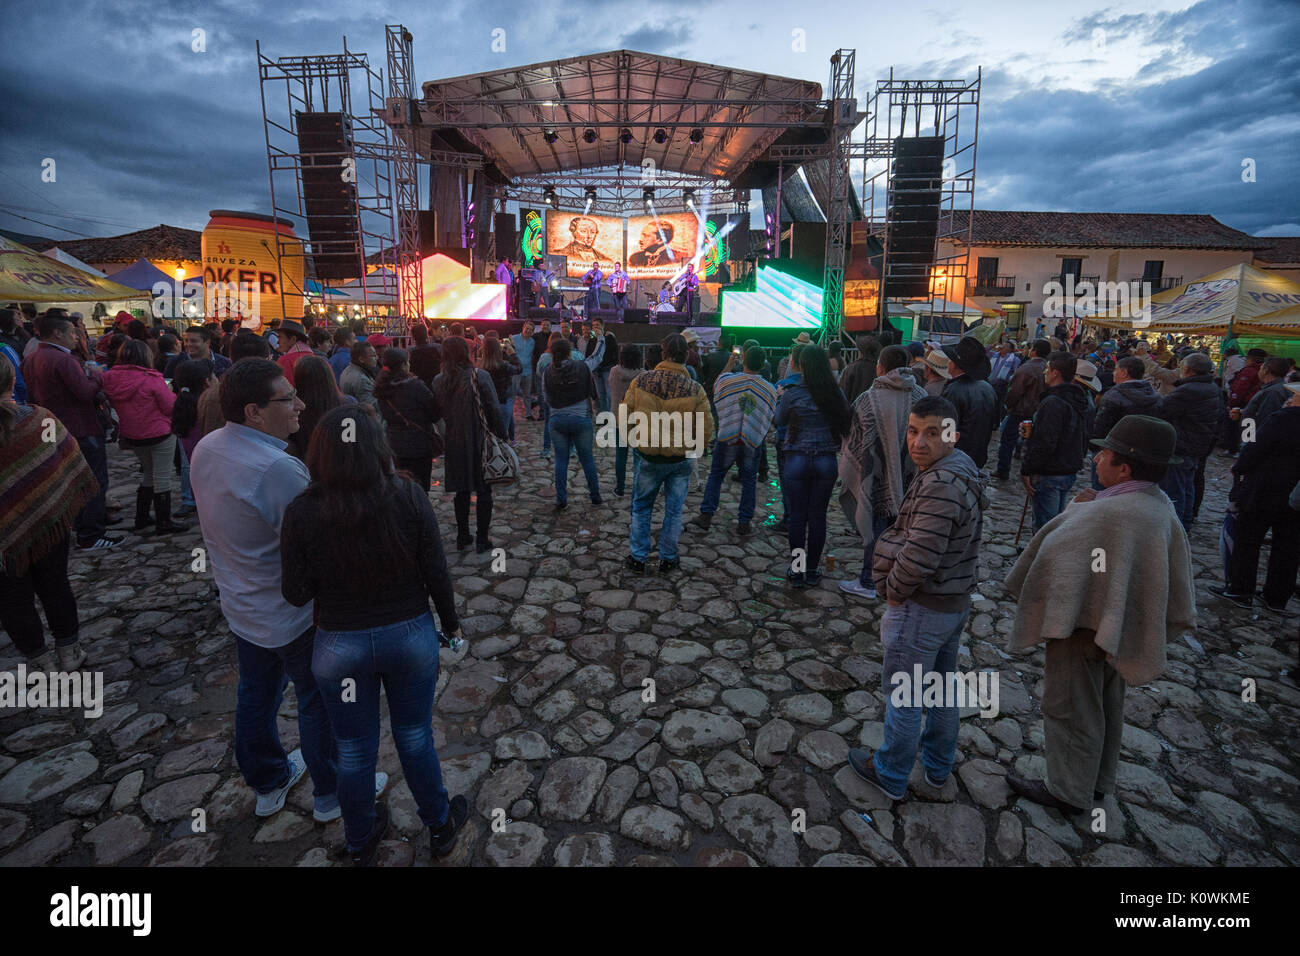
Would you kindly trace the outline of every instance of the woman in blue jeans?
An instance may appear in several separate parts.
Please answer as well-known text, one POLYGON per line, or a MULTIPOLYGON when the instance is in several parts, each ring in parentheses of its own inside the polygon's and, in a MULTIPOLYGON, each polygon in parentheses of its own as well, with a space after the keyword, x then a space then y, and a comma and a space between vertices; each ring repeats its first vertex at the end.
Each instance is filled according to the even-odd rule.
POLYGON ((567 505, 567 480, 570 450, 575 449, 587 482, 592 503, 598 505, 602 503, 593 451, 594 439, 594 403, 597 398, 594 376, 587 362, 572 358, 572 348, 567 339, 561 338, 550 346, 551 363, 544 370, 543 389, 550 412, 548 427, 555 450, 554 466, 555 472, 556 510, 563 510, 567 505))
POLYGON ((787 504, 788 539, 792 560, 786 578, 796 588, 817 585, 822 576, 819 566, 827 535, 827 510, 838 473, 837 453, 851 426, 852 412, 832 373, 825 352, 817 346, 805 346, 798 356, 802 380, 787 385, 778 402, 773 424, 785 433, 777 445, 783 453, 782 487, 787 504))
POLYGON ((468 818, 468 802, 462 794, 449 799, 430 727, 438 672, 438 632, 428 605, 432 597, 445 631, 453 637, 460 631, 451 582, 434 513, 427 497, 412 481, 396 475, 380 420, 371 412, 352 404, 332 409, 318 422, 307 460, 313 483, 286 508, 281 534, 283 596, 296 607, 315 599, 318 625, 311 665, 334 731, 338 752, 338 791, 348 851, 356 865, 369 866, 388 827, 388 808, 375 800, 375 777, 380 731, 380 686, 386 693, 395 747, 422 821, 430 828, 431 851, 436 858, 452 852, 458 831, 468 818))

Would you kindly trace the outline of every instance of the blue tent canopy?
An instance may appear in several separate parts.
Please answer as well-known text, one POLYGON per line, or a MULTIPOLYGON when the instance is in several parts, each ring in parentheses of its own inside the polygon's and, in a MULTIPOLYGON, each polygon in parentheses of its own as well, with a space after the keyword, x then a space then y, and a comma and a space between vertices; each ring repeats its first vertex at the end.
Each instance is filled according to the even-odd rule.
POLYGON ((169 287, 175 282, 174 278, 156 267, 148 259, 140 258, 129 266, 109 276, 110 281, 116 282, 127 287, 152 293, 154 285, 159 282, 167 283, 169 287))

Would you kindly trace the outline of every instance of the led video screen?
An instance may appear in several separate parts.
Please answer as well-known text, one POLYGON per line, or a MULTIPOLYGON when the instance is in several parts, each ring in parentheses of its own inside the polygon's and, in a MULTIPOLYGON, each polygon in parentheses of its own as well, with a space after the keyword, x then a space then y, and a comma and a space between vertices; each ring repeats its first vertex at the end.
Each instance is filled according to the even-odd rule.
POLYGON ((724 291, 722 297, 721 321, 724 327, 813 329, 821 326, 822 318, 823 290, 817 286, 768 266, 758 266, 755 292, 724 291))
POLYGON ((626 269, 632 279, 652 278, 667 279, 674 277, 695 255, 700 224, 694 213, 685 212, 656 216, 633 216, 628 219, 628 253, 626 269))
POLYGON ((562 255, 567 258, 567 276, 579 277, 590 269, 593 261, 599 261, 602 271, 609 272, 615 263, 623 261, 624 237, 622 219, 603 215, 555 211, 550 211, 547 216, 545 249, 547 254, 562 255))
POLYGON ((489 320, 504 321, 507 317, 507 287, 496 283, 471 283, 469 267, 441 253, 436 253, 422 259, 422 274, 425 318, 442 320, 489 320))

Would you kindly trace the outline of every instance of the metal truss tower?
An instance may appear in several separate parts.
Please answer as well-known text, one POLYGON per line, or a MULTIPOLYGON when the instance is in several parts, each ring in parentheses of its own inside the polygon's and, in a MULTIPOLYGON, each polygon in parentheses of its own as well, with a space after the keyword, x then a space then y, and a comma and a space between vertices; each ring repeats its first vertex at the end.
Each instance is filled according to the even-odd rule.
POLYGON ((403 25, 387 25, 386 32, 388 75, 388 121, 395 139, 393 155, 393 180, 395 195, 396 262, 399 284, 399 314, 407 326, 389 331, 405 336, 412 321, 424 316, 424 304, 419 236, 419 159, 416 140, 418 134, 414 124, 416 118, 412 36, 403 25))
POLYGON ((824 343, 837 340, 841 333, 843 318, 844 269, 850 222, 852 216, 850 162, 851 154, 850 137, 859 120, 854 83, 856 52, 842 47, 831 57, 830 112, 831 135, 829 146, 829 208, 825 209, 826 231, 823 294, 823 317, 821 336, 824 343))

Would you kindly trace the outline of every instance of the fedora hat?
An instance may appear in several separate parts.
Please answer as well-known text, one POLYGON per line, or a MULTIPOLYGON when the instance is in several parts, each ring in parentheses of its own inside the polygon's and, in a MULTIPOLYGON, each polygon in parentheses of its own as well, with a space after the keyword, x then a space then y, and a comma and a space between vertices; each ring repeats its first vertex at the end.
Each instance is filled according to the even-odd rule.
POLYGON ((991 371, 991 364, 983 346, 975 337, 965 336, 955 346, 947 345, 942 346, 942 351, 950 361, 960 367, 961 371, 973 379, 986 379, 991 371))
POLYGON ((949 358, 942 352, 935 350, 926 355, 923 360, 924 364, 945 379, 951 379, 952 374, 949 368, 949 358))
POLYGON ((1127 415, 1116 423, 1104 439, 1093 439, 1089 444, 1101 448, 1107 448, 1129 458, 1151 464, 1162 465, 1180 464, 1183 460, 1173 454, 1177 443, 1177 433, 1172 425, 1160 419, 1143 415, 1127 415))
POLYGON ((1080 382, 1095 392, 1101 392, 1101 385, 1097 378, 1097 367, 1091 361, 1079 361, 1076 366, 1075 381, 1080 382))
POLYGON ((804 331, 799 333, 792 341, 793 344, 806 345, 810 345, 814 344, 808 332, 804 331))
POLYGON ((282 321, 277 331, 282 334, 287 334, 295 336, 304 341, 308 340, 308 335, 303 326, 299 323, 291 320, 282 321))

